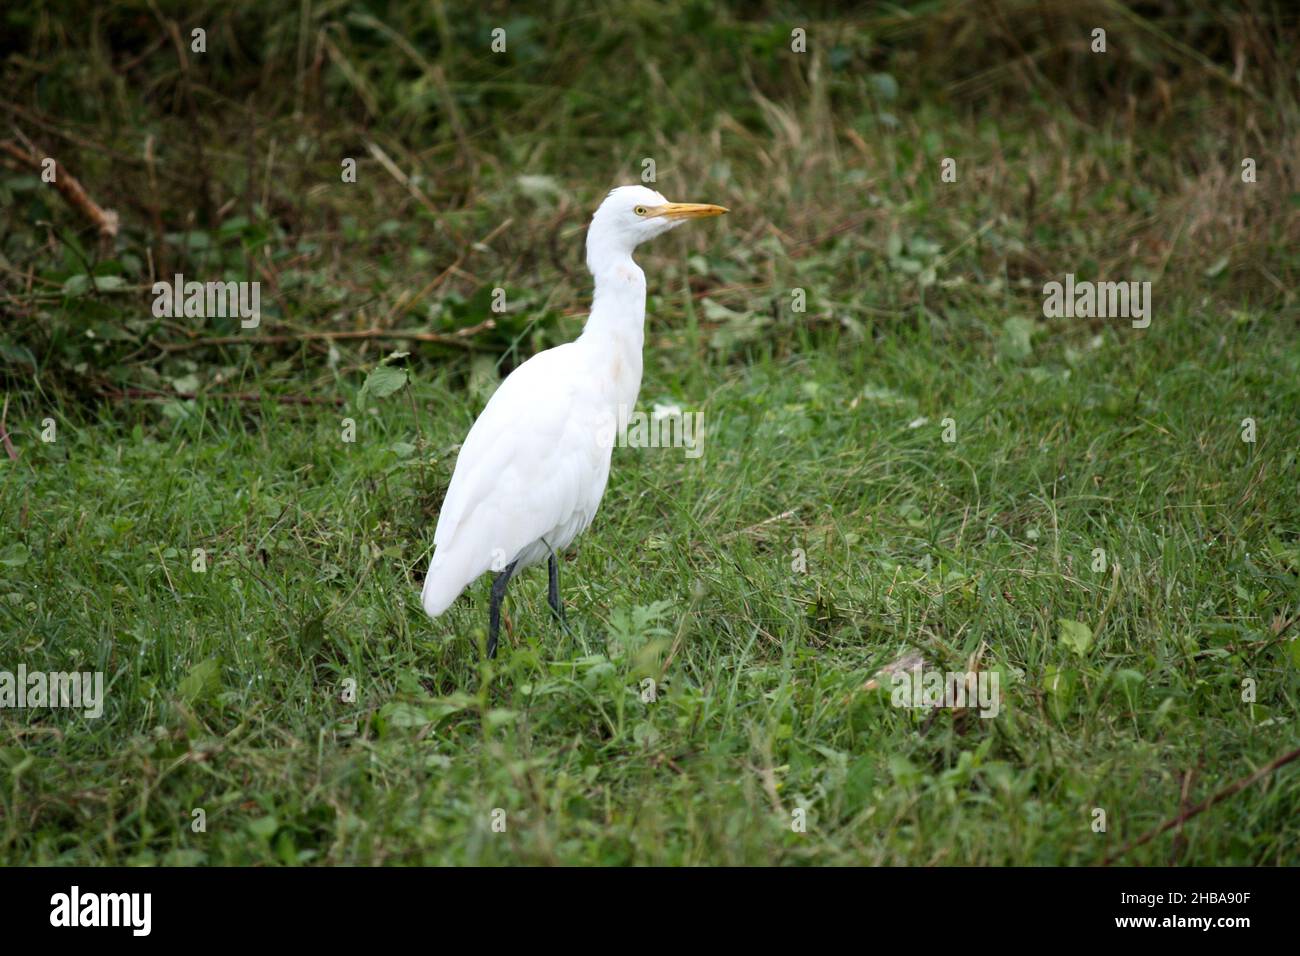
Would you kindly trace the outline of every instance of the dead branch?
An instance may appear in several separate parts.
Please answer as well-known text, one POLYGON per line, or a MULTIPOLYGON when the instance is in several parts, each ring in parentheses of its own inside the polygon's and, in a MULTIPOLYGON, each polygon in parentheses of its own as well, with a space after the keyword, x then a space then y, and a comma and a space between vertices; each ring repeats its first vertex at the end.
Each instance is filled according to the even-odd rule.
POLYGON ((1187 820, 1207 810, 1244 789, 1283 766, 1300 758, 1300 747, 1277 758, 1246 777, 1242 778, 1193 807, 1182 811, 1178 815, 1123 846, 1116 852, 1107 856, 1103 861, 1103 865, 1109 865, 1137 847, 1149 842, 1156 837, 1170 829, 1181 825, 1187 820))
POLYGON ((257 403, 267 400, 282 404, 297 405, 344 405, 344 399, 336 397, 327 398, 323 397, 253 393, 235 393, 215 392, 205 393, 202 397, 199 393, 178 391, 170 392, 138 388, 104 389, 100 394, 114 400, 128 400, 132 399, 155 400, 171 399, 194 400, 201 397, 225 399, 242 402, 257 403))
POLYGON ((172 343, 162 343, 159 347, 168 352, 177 352, 207 346, 242 344, 282 344, 307 341, 328 340, 402 339, 451 345, 471 349, 476 346, 468 340, 479 332, 495 328, 495 320, 488 319, 480 323, 451 333, 438 333, 415 330, 391 329, 378 329, 339 331, 317 331, 286 334, 256 335, 240 335, 200 338, 188 342, 172 343))
MULTIPOLYGON (((80 183, 61 162, 56 162, 56 172, 53 184, 66 201, 86 219, 95 225, 101 238, 111 238, 116 236, 119 228, 119 217, 115 211, 102 208, 89 195, 80 183)), ((43 171, 43 159, 32 154, 11 140, 0 141, 0 152, 36 172, 43 171)))

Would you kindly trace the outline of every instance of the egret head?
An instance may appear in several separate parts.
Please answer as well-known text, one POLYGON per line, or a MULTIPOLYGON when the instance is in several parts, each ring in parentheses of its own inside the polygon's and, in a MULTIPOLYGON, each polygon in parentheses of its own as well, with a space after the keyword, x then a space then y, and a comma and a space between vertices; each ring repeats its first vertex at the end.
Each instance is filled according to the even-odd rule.
POLYGON ((589 267, 595 271, 596 263, 603 257, 614 255, 629 255, 637 246, 674 228, 687 220, 717 216, 728 212, 726 208, 712 204, 672 203, 659 193, 643 185, 620 186, 612 190, 594 214, 587 238, 587 258, 589 267))

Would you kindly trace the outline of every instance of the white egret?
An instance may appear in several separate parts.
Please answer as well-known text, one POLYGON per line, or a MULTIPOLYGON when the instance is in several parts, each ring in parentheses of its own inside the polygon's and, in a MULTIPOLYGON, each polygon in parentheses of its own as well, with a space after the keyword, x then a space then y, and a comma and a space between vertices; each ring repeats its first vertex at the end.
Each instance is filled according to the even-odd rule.
POLYGON ((691 219, 717 216, 728 211, 717 205, 668 202, 661 194, 642 185, 614 188, 594 214, 586 239, 586 262, 594 280, 593 308, 578 339, 539 353, 518 366, 497 389, 463 442, 434 535, 435 549, 422 590, 422 605, 431 618, 442 614, 470 583, 489 570, 497 572, 491 588, 487 656, 495 656, 502 599, 513 574, 549 557, 548 603, 560 621, 564 619, 558 584, 558 554, 592 523, 606 486, 611 461, 613 428, 635 404, 641 382, 646 288, 645 275, 631 257, 637 246, 691 219))

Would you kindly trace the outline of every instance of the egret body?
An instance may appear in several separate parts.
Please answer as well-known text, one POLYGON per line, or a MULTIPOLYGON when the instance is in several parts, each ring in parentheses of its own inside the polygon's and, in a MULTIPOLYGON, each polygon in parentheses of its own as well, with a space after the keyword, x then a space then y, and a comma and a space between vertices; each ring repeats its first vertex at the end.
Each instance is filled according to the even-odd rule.
POLYGON ((494 656, 498 637, 500 607, 509 580, 518 571, 549 558, 549 602, 557 617, 564 618, 558 587, 558 555, 592 522, 606 487, 611 460, 613 428, 636 403, 642 375, 646 280, 631 256, 637 246, 691 219, 721 215, 728 210, 716 205, 673 203, 643 185, 614 188, 593 215, 586 242, 586 262, 594 280, 593 303, 584 331, 576 340, 539 353, 518 366, 496 390, 463 442, 434 533, 434 550, 422 592, 422 605, 431 618, 442 614, 470 583, 489 570, 497 572, 490 594, 488 654, 494 656))

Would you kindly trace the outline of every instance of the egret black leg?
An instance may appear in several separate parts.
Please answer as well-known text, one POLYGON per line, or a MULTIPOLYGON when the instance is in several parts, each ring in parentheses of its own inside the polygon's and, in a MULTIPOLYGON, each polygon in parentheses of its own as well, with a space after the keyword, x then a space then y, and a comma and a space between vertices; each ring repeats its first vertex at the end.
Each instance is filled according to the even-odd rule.
POLYGON ((548 601, 553 611, 561 624, 565 623, 565 615, 559 592, 559 558, 553 551, 549 558, 548 566, 549 574, 548 601))
POLYGON ((495 657, 499 634, 501 605, 505 594, 506 588, 516 566, 517 560, 506 566, 506 568, 495 576, 491 588, 489 619, 489 633, 487 647, 487 656, 490 660, 495 657))

